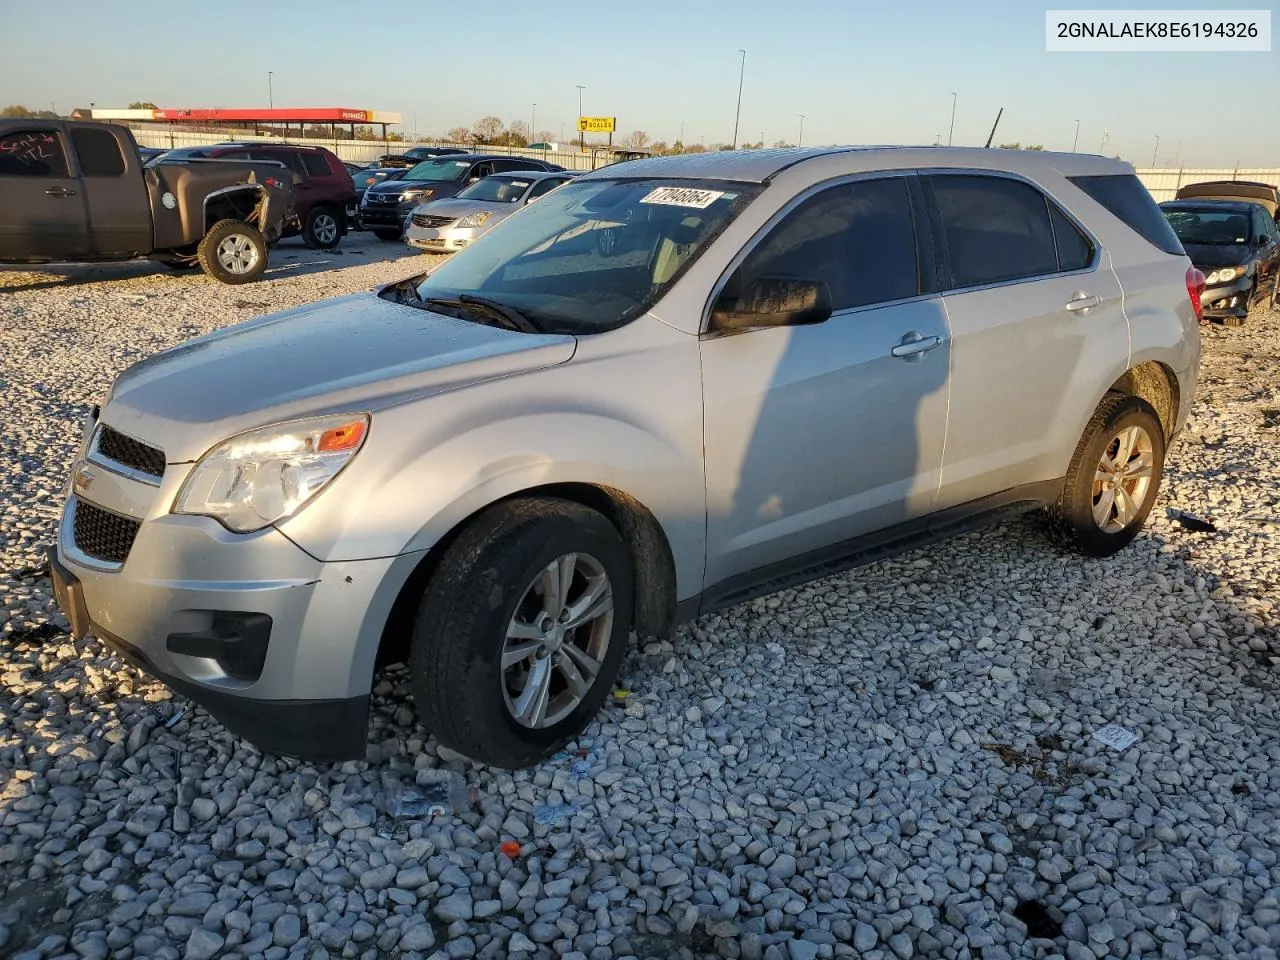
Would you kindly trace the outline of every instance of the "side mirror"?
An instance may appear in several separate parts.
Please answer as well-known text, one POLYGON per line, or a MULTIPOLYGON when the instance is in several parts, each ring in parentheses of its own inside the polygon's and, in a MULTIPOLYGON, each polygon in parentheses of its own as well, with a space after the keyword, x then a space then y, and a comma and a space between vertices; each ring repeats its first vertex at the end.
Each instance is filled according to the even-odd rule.
POLYGON ((712 323, 717 329, 734 330, 767 327, 815 324, 823 322, 831 316, 833 310, 830 292, 826 283, 808 279, 784 277, 765 277, 751 281, 739 297, 722 294, 712 313, 712 323))

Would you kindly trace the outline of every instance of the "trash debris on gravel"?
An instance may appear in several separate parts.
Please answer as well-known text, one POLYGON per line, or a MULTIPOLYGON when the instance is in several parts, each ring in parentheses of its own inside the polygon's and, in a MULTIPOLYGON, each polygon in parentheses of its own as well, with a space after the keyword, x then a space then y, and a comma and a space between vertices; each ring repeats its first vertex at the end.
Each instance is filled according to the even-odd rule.
POLYGON ((1184 528, 1193 532, 1206 533, 1216 533, 1218 529, 1214 523, 1181 510, 1170 508, 1168 512, 1171 518, 1184 528))

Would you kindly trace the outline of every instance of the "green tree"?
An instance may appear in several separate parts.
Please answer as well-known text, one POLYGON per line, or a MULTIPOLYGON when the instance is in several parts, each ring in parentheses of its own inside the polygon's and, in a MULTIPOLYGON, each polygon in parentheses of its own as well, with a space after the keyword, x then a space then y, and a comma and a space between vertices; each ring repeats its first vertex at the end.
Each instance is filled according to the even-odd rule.
POLYGON ((34 117, 35 113, 24 106, 14 104, 4 107, 0 112, 0 118, 25 118, 34 117))
POLYGON ((149 109, 154 110, 159 108, 154 102, 146 101, 136 101, 131 103, 130 102, 128 109, 132 110, 149 109))

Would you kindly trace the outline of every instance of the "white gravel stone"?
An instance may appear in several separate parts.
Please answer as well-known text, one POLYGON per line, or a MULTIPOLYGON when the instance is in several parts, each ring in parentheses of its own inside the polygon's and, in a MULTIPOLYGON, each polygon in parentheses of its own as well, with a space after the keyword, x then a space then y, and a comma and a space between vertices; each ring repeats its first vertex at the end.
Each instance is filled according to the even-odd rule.
POLYGON ((1100 562, 1063 553, 1030 517, 713 614, 627 653, 619 683, 631 696, 609 704, 562 757, 516 773, 479 768, 439 749, 415 721, 403 667, 377 675, 366 760, 323 767, 262 755, 194 706, 169 730, 143 711, 172 695, 95 640, 72 644, 38 565, 53 534, 81 416, 127 363, 235 321, 407 276, 436 262, 356 233, 332 256, 285 241, 266 280, 236 289, 138 264, 0 271, 0 685, 0 952, 21 957, 290 957, 669 957, 704 939, 729 958, 921 957, 1272 956, 1280 941, 1280 747, 1275 736, 1280 678, 1280 430, 1263 411, 1280 410, 1280 314, 1259 309, 1243 329, 1205 326, 1200 395, 1182 438, 1169 452, 1163 488, 1146 530, 1127 550, 1100 562), (402 821, 403 835, 382 838, 381 775, 427 778, 449 768, 465 779, 478 801, 446 817, 402 821), (1021 900, 1039 900, 1062 917, 1064 937, 1047 949, 1011 917, 1021 900), (1119 752, 1092 738, 1109 723, 1137 733, 1137 743, 1119 752), (1217 534, 1191 533, 1168 516, 1171 507, 1215 521, 1217 534), (578 804, 578 813, 555 826, 535 822, 540 804, 578 804), (524 845, 515 861, 497 852, 507 838, 524 845))

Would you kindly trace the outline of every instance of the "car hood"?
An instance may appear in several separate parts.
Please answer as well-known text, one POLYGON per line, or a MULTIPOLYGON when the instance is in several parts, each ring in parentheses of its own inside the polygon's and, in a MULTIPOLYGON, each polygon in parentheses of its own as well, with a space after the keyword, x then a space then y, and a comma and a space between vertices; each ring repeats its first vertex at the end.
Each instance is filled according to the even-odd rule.
POLYGON ((415 181, 399 179, 391 181, 380 181, 370 185, 367 192, 377 194, 403 194, 406 190, 417 189, 432 189, 437 195, 442 194, 452 196, 461 190, 465 184, 454 181, 415 181))
POLYGON ((1199 269, 1241 265, 1247 264, 1251 258, 1251 251, 1246 245, 1237 245, 1198 244, 1191 242, 1183 241, 1183 247, 1194 265, 1199 269))
POLYGON ((488 212, 492 214, 487 222, 491 223, 504 218, 520 208, 521 204, 515 203, 452 198, 436 201, 429 201, 416 207, 414 213, 420 212, 435 216, 445 216, 459 218, 478 212, 488 212))
POLYGON ((102 411, 103 422, 164 449, 168 463, 192 462, 223 439, 254 427, 311 415, 345 412, 370 412, 397 403, 497 378, 521 374, 568 361, 575 354, 576 338, 565 335, 531 335, 479 324, 388 301, 369 293, 347 296, 267 316, 203 336, 133 365, 118 378, 102 411))

